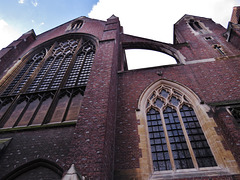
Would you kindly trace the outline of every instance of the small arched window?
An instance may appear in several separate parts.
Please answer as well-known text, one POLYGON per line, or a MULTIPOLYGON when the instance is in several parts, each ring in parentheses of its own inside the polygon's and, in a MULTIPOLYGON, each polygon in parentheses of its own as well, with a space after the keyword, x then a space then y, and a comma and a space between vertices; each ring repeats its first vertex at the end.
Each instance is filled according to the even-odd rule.
POLYGON ((194 168, 196 169, 204 167, 212 167, 217 165, 197 118, 192 105, 186 96, 181 92, 173 88, 164 86, 162 85, 151 94, 147 100, 146 109, 147 122, 151 148, 154 171, 160 171, 184 169, 194 168))

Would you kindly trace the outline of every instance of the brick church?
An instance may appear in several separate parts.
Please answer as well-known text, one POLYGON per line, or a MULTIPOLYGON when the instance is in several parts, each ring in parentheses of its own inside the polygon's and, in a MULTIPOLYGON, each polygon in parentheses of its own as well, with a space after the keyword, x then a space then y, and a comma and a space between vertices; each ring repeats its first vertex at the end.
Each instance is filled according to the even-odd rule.
POLYGON ((113 15, 106 21, 102 21, 85 17, 80 17, 36 36, 33 30, 29 31, 0 51, 0 179, 7 180, 50 180, 54 179, 73 180, 108 180, 187 179, 194 179, 231 180, 240 179, 240 7, 234 7, 227 29, 216 23, 212 19, 190 15, 184 15, 179 21, 174 24, 174 42, 171 44, 125 34, 118 18, 113 15), (176 59, 176 64, 131 70, 128 70, 127 59, 124 52, 129 49, 151 50, 166 54, 176 59))

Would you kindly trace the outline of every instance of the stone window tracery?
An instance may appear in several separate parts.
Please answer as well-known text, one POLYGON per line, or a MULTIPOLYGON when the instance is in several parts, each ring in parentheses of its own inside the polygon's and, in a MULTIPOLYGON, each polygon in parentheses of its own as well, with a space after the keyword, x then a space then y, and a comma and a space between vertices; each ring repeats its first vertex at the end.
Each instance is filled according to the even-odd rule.
POLYGON ((2 86, 0 92, 0 128, 9 128, 19 126, 27 126, 37 124, 43 124, 76 120, 79 112, 81 103, 90 73, 95 53, 95 46, 92 41, 87 38, 80 37, 64 40, 55 41, 50 46, 44 47, 31 55, 18 69, 15 77, 12 77, 12 81, 6 83, 5 87, 2 86))
POLYGON ((188 20, 188 24, 191 28, 192 30, 193 28, 194 32, 202 34, 205 34, 209 32, 209 29, 205 27, 205 26, 201 21, 193 19, 189 19, 191 20, 188 20))
POLYGON ((146 108, 148 129, 152 154, 153 166, 155 171, 159 171, 183 169, 195 168, 196 169, 204 167, 213 167, 217 165, 211 151, 192 106, 190 102, 185 95, 173 88, 162 85, 154 91, 148 98, 146 108))

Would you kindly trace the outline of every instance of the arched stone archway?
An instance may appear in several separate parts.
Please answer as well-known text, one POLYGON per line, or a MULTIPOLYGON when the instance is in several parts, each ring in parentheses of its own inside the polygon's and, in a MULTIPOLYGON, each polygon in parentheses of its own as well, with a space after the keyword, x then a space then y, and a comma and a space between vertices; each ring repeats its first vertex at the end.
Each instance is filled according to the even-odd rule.
POLYGON ((13 180, 20 180, 33 179, 37 180, 44 179, 62 179, 63 169, 55 163, 45 159, 36 159, 21 166, 11 172, 2 179, 13 180))

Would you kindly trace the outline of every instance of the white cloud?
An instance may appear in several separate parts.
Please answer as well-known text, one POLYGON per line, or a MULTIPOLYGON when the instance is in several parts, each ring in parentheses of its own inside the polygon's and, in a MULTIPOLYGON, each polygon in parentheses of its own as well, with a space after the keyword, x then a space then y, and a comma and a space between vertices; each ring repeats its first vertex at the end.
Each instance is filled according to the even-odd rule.
POLYGON ((42 26, 46 23, 42 22, 38 25, 41 26, 42 26))
POLYGON ((199 1, 187 0, 166 0, 168 1, 159 0, 99 0, 99 2, 93 7, 91 12, 89 13, 89 17, 104 20, 108 18, 113 14, 118 16, 126 34, 130 34, 169 43, 173 43, 173 26, 180 18, 186 14, 211 18, 217 23, 219 23, 225 27, 227 27, 228 21, 230 20, 233 6, 239 5, 240 0, 203 0, 199 1))
POLYGON ((18 3, 20 4, 24 4, 24 0, 19 0, 18 3))
POLYGON ((17 39, 21 34, 8 25, 3 19, 0 19, 0 40, 1 38, 0 45, 0 49, 2 49, 2 48, 7 46, 8 45, 13 41, 17 39))
POLYGON ((32 0, 31 2, 34 7, 37 7, 38 5, 38 1, 36 0, 32 0))

